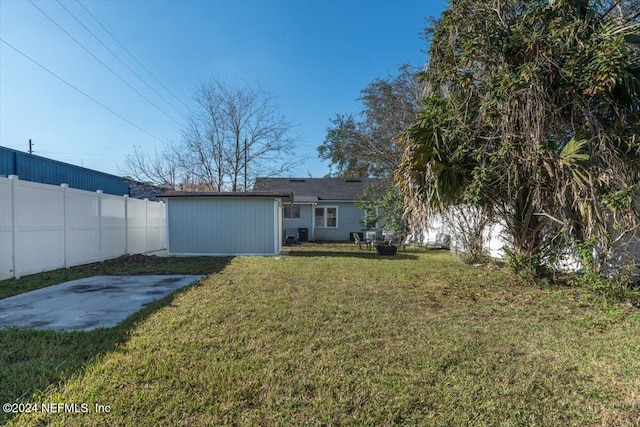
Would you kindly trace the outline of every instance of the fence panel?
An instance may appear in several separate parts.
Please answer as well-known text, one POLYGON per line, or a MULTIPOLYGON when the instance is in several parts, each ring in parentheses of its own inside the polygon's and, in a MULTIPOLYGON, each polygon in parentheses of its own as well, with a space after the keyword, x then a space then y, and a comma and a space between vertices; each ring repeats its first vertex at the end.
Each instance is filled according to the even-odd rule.
POLYGON ((99 200, 96 193, 66 188, 66 267, 101 261, 100 246, 100 235, 99 200))
POLYGON ((148 202, 147 207, 147 252, 161 250, 166 248, 166 212, 165 205, 161 204, 148 202))
POLYGON ((64 224, 64 213, 63 192, 61 187, 19 180, 14 197, 14 226, 15 238, 14 254, 15 276, 19 276, 58 268, 65 265, 64 224))
POLYGON ((143 253, 146 249, 146 209, 147 201, 138 199, 129 199, 127 209, 127 244, 129 253, 143 253))
POLYGON ((0 178, 0 279, 8 278, 110 259, 126 254, 141 253, 165 249, 166 208, 164 203, 111 195, 68 188, 65 184, 58 186, 22 181, 13 176, 9 178, 0 178))
POLYGON ((103 194, 101 208, 102 220, 101 224, 102 228, 102 255, 104 259, 108 259, 117 257, 128 252, 127 249, 127 234, 126 211, 127 198, 123 197, 103 194))

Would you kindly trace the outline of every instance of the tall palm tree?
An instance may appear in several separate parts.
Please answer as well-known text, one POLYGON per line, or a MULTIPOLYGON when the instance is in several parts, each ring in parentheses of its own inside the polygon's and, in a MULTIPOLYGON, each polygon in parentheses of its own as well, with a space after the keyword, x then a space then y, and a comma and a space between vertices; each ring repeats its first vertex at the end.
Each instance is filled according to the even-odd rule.
POLYGON ((622 235, 634 230, 639 223, 635 198, 640 178, 640 98, 640 71, 638 1, 591 1, 583 0, 527 1, 453 0, 440 19, 427 30, 432 39, 429 65, 423 77, 427 91, 421 121, 405 133, 403 157, 397 176, 401 188, 409 201, 408 210, 423 220, 432 214, 461 203, 487 207, 504 222, 511 238, 510 253, 514 266, 535 276, 540 274, 546 262, 557 255, 570 239, 584 241, 596 237, 600 242, 600 263, 593 268, 604 269, 622 235))

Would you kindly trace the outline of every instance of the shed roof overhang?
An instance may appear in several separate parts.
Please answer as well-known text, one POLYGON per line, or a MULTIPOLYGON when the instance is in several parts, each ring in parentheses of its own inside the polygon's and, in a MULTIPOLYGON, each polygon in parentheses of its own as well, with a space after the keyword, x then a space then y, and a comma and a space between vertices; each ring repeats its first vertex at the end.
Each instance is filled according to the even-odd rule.
POLYGON ((170 192, 161 194, 157 197, 164 198, 276 198, 285 201, 293 201, 293 194, 290 192, 258 191, 250 192, 189 192, 179 191, 177 192, 170 192))

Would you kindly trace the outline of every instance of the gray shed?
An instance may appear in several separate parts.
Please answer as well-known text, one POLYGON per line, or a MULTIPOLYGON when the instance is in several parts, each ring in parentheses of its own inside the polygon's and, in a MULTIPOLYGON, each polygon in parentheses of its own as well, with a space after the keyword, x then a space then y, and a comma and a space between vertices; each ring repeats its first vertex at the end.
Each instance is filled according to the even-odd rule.
POLYGON ((167 199, 167 254, 172 255, 199 255, 222 256, 249 255, 278 255, 282 248, 282 226, 281 215, 283 202, 291 201, 292 194, 287 192, 176 192, 160 195, 167 199))

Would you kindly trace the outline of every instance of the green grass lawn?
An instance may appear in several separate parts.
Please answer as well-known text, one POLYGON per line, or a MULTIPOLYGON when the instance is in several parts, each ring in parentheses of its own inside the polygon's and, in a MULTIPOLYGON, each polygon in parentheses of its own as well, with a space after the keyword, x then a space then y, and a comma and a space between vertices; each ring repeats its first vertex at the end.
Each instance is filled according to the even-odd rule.
POLYGON ((0 331, 0 402, 87 404, 87 413, 34 413, 12 417, 0 412, 0 421, 15 425, 98 425, 113 426, 154 425, 479 425, 584 425, 621 426, 640 425, 640 310, 624 302, 614 303, 575 288, 522 286, 504 272, 461 264, 447 252, 410 249, 394 257, 381 257, 351 245, 308 245, 292 247, 290 255, 278 257, 245 257, 230 259, 123 259, 109 263, 0 282, 0 289, 21 286, 21 291, 49 282, 90 274, 155 273, 207 273, 207 279, 145 309, 114 329, 69 333, 18 330, 0 331), (97 413, 95 404, 102 405, 105 411, 97 413))

